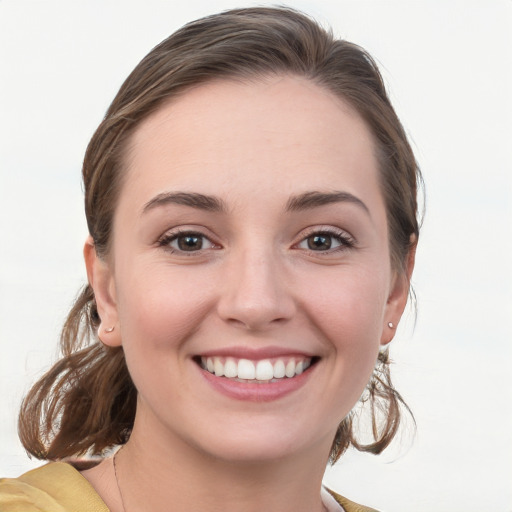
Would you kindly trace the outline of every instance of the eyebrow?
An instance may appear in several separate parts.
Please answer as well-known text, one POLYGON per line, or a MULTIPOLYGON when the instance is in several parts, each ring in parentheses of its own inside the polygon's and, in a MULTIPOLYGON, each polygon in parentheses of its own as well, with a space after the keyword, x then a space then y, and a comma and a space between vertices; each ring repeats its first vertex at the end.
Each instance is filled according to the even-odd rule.
POLYGON ((159 194, 146 203, 143 208, 142 212, 145 213, 157 207, 164 206, 170 204, 175 204, 187 206, 194 208, 211 212, 225 212, 227 209, 225 203, 219 198, 213 196, 205 195, 199 193, 181 192, 168 192, 159 194))
POLYGON ((363 201, 357 197, 347 192, 338 191, 330 192, 311 191, 295 196, 291 197, 287 203, 286 211, 297 211, 306 210, 334 203, 346 202, 354 204, 360 207, 368 214, 370 214, 369 209, 363 201))
MULTIPOLYGON (((145 213, 158 207, 170 204, 175 204, 187 206, 205 211, 222 213, 227 211, 227 207, 222 199, 213 196, 189 192, 167 192, 158 194, 144 205, 142 212, 145 213)), ((302 211, 334 203, 347 202, 357 205, 369 214, 369 209, 362 200, 347 192, 338 191, 328 192, 310 191, 299 195, 293 196, 288 200, 286 207, 286 211, 302 211)))

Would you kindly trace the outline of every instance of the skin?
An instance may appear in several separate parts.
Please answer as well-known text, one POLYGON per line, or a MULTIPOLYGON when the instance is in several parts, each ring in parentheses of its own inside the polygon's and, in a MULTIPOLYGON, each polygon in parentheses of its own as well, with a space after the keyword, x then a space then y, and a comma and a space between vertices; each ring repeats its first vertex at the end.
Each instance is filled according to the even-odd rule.
MULTIPOLYGON (((306 79, 285 76, 247 83, 220 80, 196 88, 164 106, 140 125, 133 137, 127 156, 126 174, 114 219, 112 250, 106 259, 97 258, 91 239, 85 245, 86 265, 102 321, 100 332, 103 343, 124 348, 128 367, 140 395, 132 437, 117 457, 118 474, 127 510, 164 510, 173 502, 173 510, 281 510, 322 510, 319 488, 337 426, 356 403, 370 377, 381 345, 390 342, 394 334, 387 322, 397 325, 407 300, 408 275, 398 275, 391 269, 385 204, 378 183, 378 168, 371 134, 360 116, 341 100, 306 79), (285 353, 314 355, 316 361, 300 387, 274 400, 260 401, 255 387, 249 401, 226 396, 208 382, 195 358, 203 354, 247 350, 263 356, 270 346, 285 353), (176 202, 154 203, 163 194, 179 192, 216 196, 222 203, 224 211, 210 211, 176 202), (342 200, 287 211, 291 198, 310 192, 343 192, 342 200), (184 253, 179 248, 176 229, 201 235, 202 248, 184 253), (331 249, 311 245, 315 232, 331 243, 331 249)), ((113 511, 122 510, 110 459, 84 474, 113 511)))

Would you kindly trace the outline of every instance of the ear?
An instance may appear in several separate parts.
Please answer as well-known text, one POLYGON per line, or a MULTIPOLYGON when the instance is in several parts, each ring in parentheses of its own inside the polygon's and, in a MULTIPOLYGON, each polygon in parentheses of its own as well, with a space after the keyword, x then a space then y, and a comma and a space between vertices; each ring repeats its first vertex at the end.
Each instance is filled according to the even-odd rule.
POLYGON ((391 342, 395 335, 397 327, 402 315, 408 300, 410 288, 410 282, 415 263, 416 247, 416 240, 414 235, 411 235, 411 240, 410 249, 408 254, 404 271, 399 273, 396 271, 391 284, 390 292, 387 300, 384 318, 381 339, 381 345, 385 345, 391 342))
POLYGON ((117 308, 114 278, 111 266, 106 259, 101 258, 97 253, 94 242, 91 236, 89 235, 84 245, 84 256, 89 285, 93 288, 98 313, 101 321, 98 331, 98 337, 103 344, 111 347, 120 346, 121 342, 120 329, 117 308))

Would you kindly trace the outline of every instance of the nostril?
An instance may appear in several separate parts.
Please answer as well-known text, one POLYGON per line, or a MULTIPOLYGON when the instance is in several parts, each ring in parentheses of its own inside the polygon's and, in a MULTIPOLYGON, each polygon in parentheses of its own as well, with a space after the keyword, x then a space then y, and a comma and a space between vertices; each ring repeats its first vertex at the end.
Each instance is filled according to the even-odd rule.
POLYGON ((296 309, 296 304, 285 283, 282 274, 267 264, 263 271, 261 266, 251 265, 249 261, 240 275, 236 272, 226 278, 226 287, 220 296, 217 308, 218 315, 225 321, 234 326, 251 330, 263 330, 269 327, 282 324, 294 316, 296 309))

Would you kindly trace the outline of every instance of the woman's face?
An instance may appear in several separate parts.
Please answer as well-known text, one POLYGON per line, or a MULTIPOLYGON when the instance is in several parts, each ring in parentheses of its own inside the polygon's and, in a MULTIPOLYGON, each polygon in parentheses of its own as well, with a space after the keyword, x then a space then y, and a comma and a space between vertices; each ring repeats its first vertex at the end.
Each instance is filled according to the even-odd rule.
POLYGON ((281 77, 250 83, 219 81, 200 86, 161 108, 138 128, 128 149, 126 174, 114 220, 112 251, 106 263, 96 260, 89 267, 104 327, 116 324, 116 331, 102 336, 107 344, 122 344, 131 375, 139 393, 135 433, 141 424, 147 437, 181 444, 225 459, 271 459, 322 448, 326 457, 338 424, 357 402, 373 370, 380 344, 392 340, 389 320, 397 324, 405 303, 408 288, 390 268, 386 211, 378 180, 378 168, 371 134, 358 114, 329 92, 302 78, 281 77))

